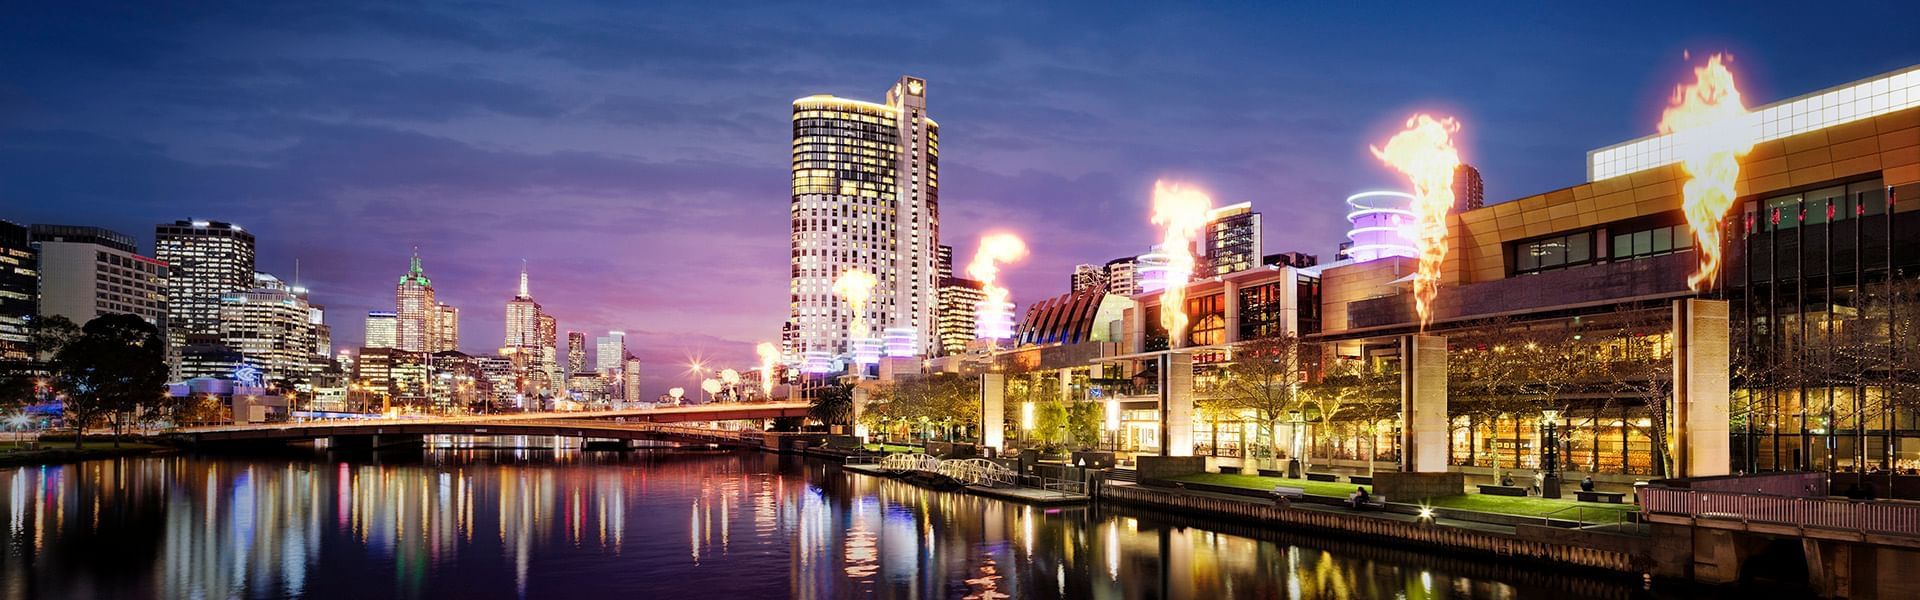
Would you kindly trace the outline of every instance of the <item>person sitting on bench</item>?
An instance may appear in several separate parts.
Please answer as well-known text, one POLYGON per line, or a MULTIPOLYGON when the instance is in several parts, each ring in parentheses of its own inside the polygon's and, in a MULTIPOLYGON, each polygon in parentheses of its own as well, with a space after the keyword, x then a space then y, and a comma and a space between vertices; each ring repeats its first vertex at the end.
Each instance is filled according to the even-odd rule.
POLYGON ((1370 502, 1370 497, 1367 491, 1364 487, 1357 487, 1355 491, 1349 495, 1348 500, 1349 507, 1357 510, 1362 508, 1370 502))
POLYGON ((1593 492, 1595 488, 1594 482, 1591 476, 1589 475, 1584 477, 1580 484, 1580 490, 1584 492, 1593 492))
POLYGON ((1509 474, 1505 472, 1502 472, 1499 477, 1499 482, 1501 486, 1509 487, 1513 487, 1513 480, 1509 474))

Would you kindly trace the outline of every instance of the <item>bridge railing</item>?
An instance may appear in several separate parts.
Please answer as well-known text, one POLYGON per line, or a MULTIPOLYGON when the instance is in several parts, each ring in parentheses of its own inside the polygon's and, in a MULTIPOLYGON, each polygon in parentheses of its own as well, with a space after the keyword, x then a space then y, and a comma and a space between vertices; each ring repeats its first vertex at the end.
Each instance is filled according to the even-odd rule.
POLYGON ((1640 490, 1641 505, 1650 513, 1740 520, 1744 522, 1786 525, 1887 535, 1920 536, 1920 504, 1900 502, 1860 501, 1650 487, 1640 490))

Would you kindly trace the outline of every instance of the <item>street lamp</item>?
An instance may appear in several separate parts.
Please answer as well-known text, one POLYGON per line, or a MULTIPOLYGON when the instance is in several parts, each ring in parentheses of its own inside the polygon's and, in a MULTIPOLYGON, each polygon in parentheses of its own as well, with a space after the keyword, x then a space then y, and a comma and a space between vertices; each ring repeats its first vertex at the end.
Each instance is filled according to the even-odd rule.
POLYGON ((1542 478, 1541 491, 1542 498, 1560 498, 1560 476, 1557 469, 1558 455, 1558 431, 1557 422, 1560 416, 1560 411, 1552 408, 1542 409, 1543 421, 1541 427, 1543 440, 1542 459, 1544 466, 1544 474, 1542 478))
POLYGON ((1021 440, 1024 446, 1027 432, 1031 430, 1035 427, 1035 407, 1032 401, 1023 401, 1021 411, 1021 427, 1022 433, 1021 440))
POLYGON ((1304 443, 1304 425, 1305 421, 1303 412, 1299 410, 1293 410, 1288 413, 1293 432, 1293 440, 1286 474, 1290 478, 1302 478, 1302 464, 1300 460, 1304 443))

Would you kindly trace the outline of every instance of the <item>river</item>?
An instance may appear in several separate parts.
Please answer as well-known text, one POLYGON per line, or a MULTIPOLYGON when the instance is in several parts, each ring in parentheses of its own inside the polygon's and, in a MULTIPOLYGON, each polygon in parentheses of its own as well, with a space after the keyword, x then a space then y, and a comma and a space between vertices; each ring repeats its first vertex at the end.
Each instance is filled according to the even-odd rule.
POLYGON ((373 457, 177 455, 0 470, 0 543, 0 599, 31 598, 953 598, 1626 598, 1644 595, 1637 582, 1515 566, 1475 557, 1451 557, 1111 507, 1047 509, 922 488, 841 470, 831 463, 750 452, 641 451, 628 453, 465 449, 373 457))

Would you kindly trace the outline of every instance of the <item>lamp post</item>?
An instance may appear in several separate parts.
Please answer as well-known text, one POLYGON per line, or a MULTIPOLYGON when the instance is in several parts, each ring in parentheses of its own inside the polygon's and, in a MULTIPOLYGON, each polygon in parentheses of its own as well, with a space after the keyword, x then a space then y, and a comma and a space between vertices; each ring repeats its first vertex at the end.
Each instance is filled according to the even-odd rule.
POLYGON ((1560 476, 1557 469, 1558 455, 1558 422, 1560 410, 1550 408, 1542 410, 1542 427, 1543 447, 1541 456, 1544 467, 1541 489, 1541 498, 1560 498, 1560 476))
POLYGON ((1287 467, 1287 478, 1301 478, 1303 469, 1300 459, 1304 442, 1304 414, 1299 410, 1293 410, 1288 413, 1293 435, 1292 446, 1287 467))
POLYGON ((1035 425, 1035 408, 1032 401, 1023 401, 1021 411, 1021 435, 1020 439, 1023 449, 1024 449, 1027 436, 1027 432, 1033 429, 1035 425))

